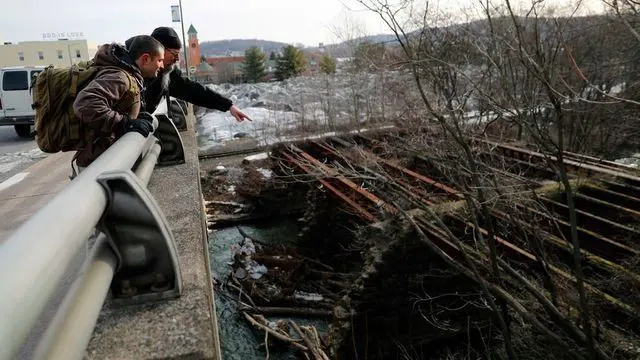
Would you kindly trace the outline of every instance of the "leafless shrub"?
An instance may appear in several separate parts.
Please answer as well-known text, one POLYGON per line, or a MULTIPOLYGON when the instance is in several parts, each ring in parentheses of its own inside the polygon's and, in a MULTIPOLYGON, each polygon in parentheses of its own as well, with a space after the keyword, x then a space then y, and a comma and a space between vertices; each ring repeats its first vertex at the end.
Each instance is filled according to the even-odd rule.
MULTIPOLYGON (((585 288, 581 242, 578 237, 573 196, 574 189, 564 164, 564 152, 594 150, 593 138, 601 138, 600 144, 607 144, 608 128, 594 114, 593 106, 598 105, 599 115, 611 110, 614 105, 634 105, 633 101, 621 98, 611 90, 622 78, 613 71, 601 79, 587 78, 578 65, 573 47, 583 24, 569 13, 564 17, 551 17, 548 6, 542 2, 535 2, 525 11, 517 11, 508 0, 500 6, 490 2, 479 3, 485 19, 464 27, 452 25, 448 18, 428 8, 420 9, 417 2, 407 1, 392 4, 383 0, 362 1, 362 4, 380 15, 397 37, 428 116, 421 125, 439 127, 444 138, 437 147, 429 147, 429 140, 418 153, 428 153, 434 170, 461 190, 475 241, 473 250, 460 263, 450 262, 453 267, 479 282, 485 291, 503 338, 504 350, 509 359, 517 358, 511 325, 515 316, 524 319, 560 349, 564 346, 575 347, 577 357, 608 358, 594 336, 599 324, 593 318, 590 301, 585 288), (487 135, 478 124, 486 124, 485 129, 495 122, 515 126, 517 139, 532 142, 550 156, 546 163, 556 173, 566 196, 571 231, 568 237, 573 258, 572 270, 576 282, 559 290, 557 276, 547 276, 542 281, 550 295, 521 275, 497 256, 498 229, 492 219, 492 209, 507 206, 520 198, 517 193, 526 192, 526 184, 516 177, 509 183, 499 179, 503 172, 479 156, 468 139, 487 135), (577 304, 580 327, 558 309, 559 293, 576 295, 568 297, 570 304, 577 304), (520 299, 512 292, 503 292, 508 283, 513 282, 526 291, 533 299, 520 299), (532 313, 536 308, 544 311, 551 319, 550 325, 535 322, 532 313), (481 269, 472 259, 479 254, 486 254, 489 264, 487 269, 481 269), (529 307, 531 300, 539 307, 529 307)), ((451 241, 464 253, 464 245, 452 226, 441 219, 435 212, 430 220, 439 222, 451 241)), ((526 245, 536 253, 541 269, 546 267, 545 254, 534 231, 526 245)), ((585 54, 581 59, 601 60, 601 56, 585 54)), ((574 12, 582 6, 577 2, 574 12)))

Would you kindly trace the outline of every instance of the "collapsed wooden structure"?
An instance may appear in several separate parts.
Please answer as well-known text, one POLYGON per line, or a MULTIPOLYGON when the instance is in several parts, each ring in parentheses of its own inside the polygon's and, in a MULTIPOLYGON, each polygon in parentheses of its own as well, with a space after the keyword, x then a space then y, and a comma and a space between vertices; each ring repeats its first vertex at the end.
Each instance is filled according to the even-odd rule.
MULTIPOLYGON (((331 195, 347 213, 373 226, 405 217, 444 255, 464 263, 465 259, 474 263, 488 278, 492 278, 489 254, 478 243, 492 236, 496 244, 497 256, 514 273, 504 274, 531 279, 527 282, 554 304, 553 308, 541 310, 533 316, 538 319, 557 307, 570 320, 579 325, 579 300, 576 291, 570 212, 557 170, 558 160, 555 156, 517 146, 484 139, 466 139, 474 157, 487 173, 500 179, 493 189, 484 190, 494 200, 486 199, 488 211, 475 218, 469 215, 469 206, 474 206, 468 197, 475 197, 472 180, 473 173, 456 157, 429 156, 404 143, 410 135, 402 132, 339 136, 281 145, 272 150, 271 158, 278 159, 282 172, 294 176, 306 175, 316 180, 323 192, 331 195)), ((596 332, 602 342, 633 343, 640 332, 640 274, 639 270, 640 238, 640 172, 627 166, 583 155, 564 152, 563 163, 570 179, 575 202, 576 234, 580 242, 585 291, 593 309, 596 332)), ((385 251, 392 251, 392 247, 376 246, 372 241, 371 258, 335 313, 350 315, 336 316, 335 329, 342 327, 342 338, 349 344, 354 331, 355 314, 371 311, 371 300, 362 292, 369 286, 383 286, 382 278, 395 275, 393 270, 377 271, 385 267, 385 251)), ((578 346, 586 346, 580 329, 576 333, 578 346)), ((402 234, 386 234, 390 243, 402 234)), ((503 283, 501 289, 514 289, 518 287, 503 283)), ((333 354, 353 357, 337 350, 333 354)))
MULTIPOLYGON (((437 351, 454 349, 461 340, 481 349, 497 331, 496 308, 487 304, 495 300, 498 307, 512 309, 514 340, 520 348, 536 349, 541 354, 556 354, 589 347, 581 317, 573 241, 579 240, 584 291, 589 303, 599 357, 627 358, 639 355, 640 317, 640 235, 640 171, 620 164, 575 153, 563 152, 562 171, 566 171, 572 191, 573 218, 559 174, 559 161, 554 155, 521 146, 477 138, 464 138, 469 154, 441 141, 433 134, 411 134, 400 129, 311 139, 273 146, 268 160, 280 185, 264 203, 272 206, 264 212, 251 212, 252 205, 239 203, 227 195, 209 203, 210 229, 271 216, 274 209, 303 213, 301 239, 326 263, 352 243, 359 243, 356 265, 336 260, 326 271, 328 277, 316 277, 321 271, 308 264, 314 260, 284 249, 294 259, 275 268, 290 270, 270 279, 288 292, 306 281, 315 290, 322 287, 322 281, 340 276, 339 284, 319 293, 325 296, 322 307, 314 311, 306 306, 305 313, 333 318, 328 337, 315 343, 324 346, 332 358, 351 359, 368 352, 371 358, 384 358, 408 346, 431 351, 429 358, 444 356, 437 351), (347 225, 355 232, 350 240, 339 239, 333 227, 347 225), (233 214, 219 213, 222 205, 236 209, 233 214), (306 203, 300 203, 299 189, 306 194, 306 203), (473 158, 474 170, 464 156, 473 158), (495 244, 494 255, 488 244, 495 244), (539 341, 539 334, 549 337, 539 341)), ((258 200, 266 195, 257 170, 248 168, 243 178, 243 193, 258 200)), ((278 302, 290 307, 267 307, 274 297, 244 310, 250 313, 295 314, 301 311, 299 303, 278 302)), ((257 257, 267 264, 280 256, 275 248, 257 257)), ((250 279, 239 288, 260 289, 250 279)))

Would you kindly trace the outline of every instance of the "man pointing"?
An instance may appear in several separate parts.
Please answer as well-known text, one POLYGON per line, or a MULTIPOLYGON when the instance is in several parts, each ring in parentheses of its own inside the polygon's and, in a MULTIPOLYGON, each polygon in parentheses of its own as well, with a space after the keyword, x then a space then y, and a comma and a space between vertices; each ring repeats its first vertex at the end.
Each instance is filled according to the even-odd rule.
POLYGON ((239 122, 249 118, 233 104, 231 100, 216 92, 198 83, 184 77, 181 71, 176 64, 179 60, 180 50, 182 46, 180 39, 174 29, 170 27, 158 27, 152 32, 151 36, 160 42, 165 47, 164 60, 164 68, 155 79, 149 79, 145 81, 144 102, 144 111, 153 113, 165 94, 180 99, 198 106, 214 109, 225 112, 229 111, 232 116, 239 122))

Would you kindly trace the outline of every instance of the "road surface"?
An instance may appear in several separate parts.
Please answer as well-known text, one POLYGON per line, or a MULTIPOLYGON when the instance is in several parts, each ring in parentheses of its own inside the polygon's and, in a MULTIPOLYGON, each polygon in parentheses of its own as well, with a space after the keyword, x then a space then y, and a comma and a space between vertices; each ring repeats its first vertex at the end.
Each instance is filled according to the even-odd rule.
POLYGON ((4 181, 9 178, 20 172, 32 164, 45 157, 47 154, 41 152, 37 147, 34 140, 23 139, 18 136, 12 126, 0 126, 0 182, 4 181))
POLYGON ((18 166, 21 170, 0 183, 0 244, 23 222, 46 203, 68 183, 70 171, 68 165, 73 155, 72 153, 57 153, 26 166, 22 163, 18 166))
POLYGON ((25 152, 33 149, 37 147, 34 140, 31 140, 18 137, 15 131, 13 126, 0 126, 0 154, 10 153, 17 152, 25 152))
MULTIPOLYGON (((21 162, 10 171, 13 175, 0 182, 0 251, 3 244, 10 237, 13 232, 36 212, 45 205, 70 182, 68 177, 70 173, 69 166, 73 153, 56 153, 39 160, 32 159, 27 162, 21 162)), ((67 292, 73 283, 79 279, 79 275, 84 268, 88 245, 76 253, 56 291, 49 299, 46 307, 39 317, 34 327, 20 350, 17 358, 24 359, 33 358, 36 347, 42 335, 49 326, 51 321, 67 292)), ((17 141, 11 144, 1 144, 6 148, 20 152, 27 152, 36 146, 32 142, 17 141)), ((47 241, 46 235, 42 237, 41 241, 47 241)))

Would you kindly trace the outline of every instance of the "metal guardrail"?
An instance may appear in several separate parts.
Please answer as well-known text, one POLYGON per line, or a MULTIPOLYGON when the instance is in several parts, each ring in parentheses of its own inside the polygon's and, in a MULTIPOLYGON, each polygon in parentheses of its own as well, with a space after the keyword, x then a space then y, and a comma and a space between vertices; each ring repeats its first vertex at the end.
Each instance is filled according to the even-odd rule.
POLYGON ((93 241, 82 277, 76 280, 65 296, 38 342, 34 358, 51 359, 82 359, 106 296, 110 293, 114 305, 144 302, 178 297, 181 292, 181 275, 173 236, 161 210, 146 187, 156 165, 170 165, 184 163, 184 151, 179 133, 168 115, 167 103, 161 102, 154 115, 158 121, 153 135, 146 138, 136 133, 126 133, 50 201, 17 229, 0 247, 0 359, 15 359, 67 273, 74 258, 78 253, 89 249, 89 239, 93 241))

